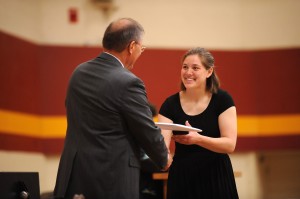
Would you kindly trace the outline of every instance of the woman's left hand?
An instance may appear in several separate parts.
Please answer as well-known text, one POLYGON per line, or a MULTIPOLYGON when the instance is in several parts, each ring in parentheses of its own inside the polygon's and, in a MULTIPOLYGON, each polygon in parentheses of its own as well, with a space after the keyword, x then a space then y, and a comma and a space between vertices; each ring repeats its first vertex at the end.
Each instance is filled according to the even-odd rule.
MULTIPOLYGON (((196 144, 201 135, 198 132, 194 131, 189 131, 188 134, 180 135, 173 135, 172 138, 175 142, 177 142, 181 144, 189 145, 196 144)), ((187 126, 191 126, 187 120, 185 124, 187 126)))

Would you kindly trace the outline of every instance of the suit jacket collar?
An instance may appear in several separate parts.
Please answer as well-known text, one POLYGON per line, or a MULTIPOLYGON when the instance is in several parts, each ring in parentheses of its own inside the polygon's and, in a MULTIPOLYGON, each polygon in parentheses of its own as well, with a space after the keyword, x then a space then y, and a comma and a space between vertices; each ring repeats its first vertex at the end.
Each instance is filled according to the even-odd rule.
POLYGON ((119 65, 120 63, 122 67, 125 68, 122 62, 115 56, 109 53, 105 52, 102 53, 98 56, 101 58, 108 59, 113 61, 117 64, 119 65))

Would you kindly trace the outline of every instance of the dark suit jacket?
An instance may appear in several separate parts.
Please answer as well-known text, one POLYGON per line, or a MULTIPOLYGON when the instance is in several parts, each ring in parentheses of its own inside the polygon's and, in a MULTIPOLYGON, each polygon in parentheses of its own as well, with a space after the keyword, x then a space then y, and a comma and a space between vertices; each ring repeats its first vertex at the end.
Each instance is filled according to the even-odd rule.
POLYGON ((55 198, 72 198, 74 194, 83 194, 86 199, 138 199, 140 163, 139 158, 140 146, 144 150, 151 159, 156 163, 159 168, 163 168, 167 162, 167 150, 159 128, 155 126, 149 106, 143 82, 132 73, 123 67, 117 59, 107 53, 102 53, 96 58, 80 65, 75 69, 70 80, 66 98, 67 120, 68 123, 65 143, 59 166, 54 194, 55 198))

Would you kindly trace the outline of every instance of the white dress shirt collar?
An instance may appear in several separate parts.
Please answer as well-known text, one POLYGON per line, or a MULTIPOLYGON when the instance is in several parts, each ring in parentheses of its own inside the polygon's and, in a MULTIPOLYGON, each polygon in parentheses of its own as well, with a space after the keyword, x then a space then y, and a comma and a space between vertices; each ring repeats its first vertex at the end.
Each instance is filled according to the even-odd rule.
POLYGON ((124 68, 124 66, 122 62, 115 56, 107 52, 103 52, 112 56, 119 61, 123 68, 124 68))

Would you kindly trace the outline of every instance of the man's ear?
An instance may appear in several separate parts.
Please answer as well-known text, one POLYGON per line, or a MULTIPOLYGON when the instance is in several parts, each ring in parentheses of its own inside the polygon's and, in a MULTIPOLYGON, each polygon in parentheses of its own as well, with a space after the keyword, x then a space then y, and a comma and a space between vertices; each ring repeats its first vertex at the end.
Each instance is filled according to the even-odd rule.
POLYGON ((132 54, 135 46, 134 43, 135 45, 135 41, 131 41, 128 47, 128 50, 129 54, 132 54))

